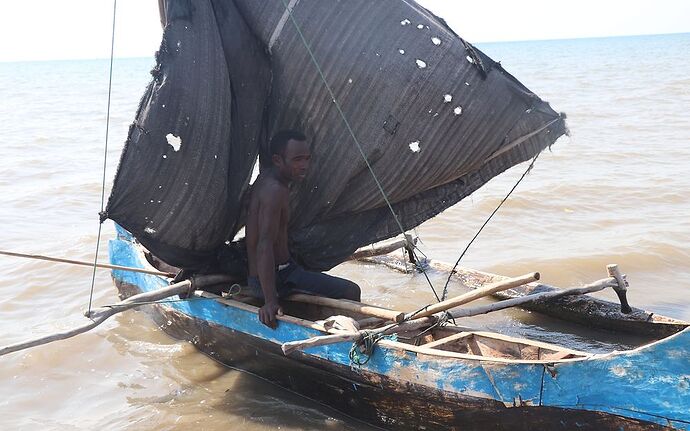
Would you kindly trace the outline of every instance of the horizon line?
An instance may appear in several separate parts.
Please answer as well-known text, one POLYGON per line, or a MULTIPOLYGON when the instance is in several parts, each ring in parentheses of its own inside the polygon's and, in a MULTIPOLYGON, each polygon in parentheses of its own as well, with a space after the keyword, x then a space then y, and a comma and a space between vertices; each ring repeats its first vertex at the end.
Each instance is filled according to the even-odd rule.
MULTIPOLYGON (((599 39, 609 39, 633 37, 664 36, 690 34, 690 31, 680 31, 682 32, 659 33, 628 34, 624 35, 595 36, 569 37, 545 39, 530 39, 508 40, 480 41, 476 42, 472 41, 467 41, 474 45, 513 43, 544 42, 571 41, 576 40, 599 39)), ((11 60, 4 60, 0 59, 0 63, 24 63, 45 62, 68 61, 86 61, 109 60, 110 57, 105 56, 103 57, 77 57, 69 58, 35 59, 11 60)), ((149 56, 142 55, 138 56, 115 56, 114 60, 143 59, 148 58, 155 59, 155 51, 149 56)))

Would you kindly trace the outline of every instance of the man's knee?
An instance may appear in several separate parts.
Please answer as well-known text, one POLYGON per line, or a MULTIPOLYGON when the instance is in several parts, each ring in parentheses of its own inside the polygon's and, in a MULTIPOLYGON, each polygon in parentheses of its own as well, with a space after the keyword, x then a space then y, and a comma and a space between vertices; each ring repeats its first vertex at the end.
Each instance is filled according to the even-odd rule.
POLYGON ((355 283, 349 280, 345 280, 347 284, 343 294, 343 298, 359 302, 361 299, 361 290, 359 286, 355 283))

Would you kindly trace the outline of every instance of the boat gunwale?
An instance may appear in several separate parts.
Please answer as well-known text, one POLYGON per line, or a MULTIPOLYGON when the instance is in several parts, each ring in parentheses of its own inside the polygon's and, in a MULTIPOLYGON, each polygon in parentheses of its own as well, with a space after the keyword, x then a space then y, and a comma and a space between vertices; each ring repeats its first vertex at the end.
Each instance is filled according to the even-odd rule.
MULTIPOLYGON (((391 340, 383 339, 378 342, 379 347, 400 351, 406 351, 431 357, 447 359, 457 359, 489 364, 493 363, 502 364, 541 364, 549 366, 583 361, 607 359, 617 356, 633 354, 665 342, 690 330, 689 328, 682 331, 628 350, 615 350, 610 352, 597 354, 577 351, 560 346, 544 343, 539 341, 513 337, 493 332, 479 331, 471 331, 477 335, 502 341, 517 343, 546 348, 557 351, 568 351, 581 356, 571 358, 531 360, 489 357, 455 352, 433 348, 427 348, 391 340)), ((204 291, 196 290, 192 295, 201 298, 211 299, 220 304, 232 307, 258 315, 259 307, 204 291)), ((312 321, 288 315, 276 316, 277 320, 320 331, 325 335, 332 335, 322 326, 312 321)), ((146 258, 143 245, 135 241, 125 238, 118 238, 131 244, 139 257, 138 261, 143 268, 156 269, 146 258)), ((169 282, 170 278, 156 275, 146 274, 146 276, 169 282)), ((159 306, 171 307, 165 304, 158 304, 159 306)), ((267 340, 276 344, 281 344, 272 340, 267 340)))

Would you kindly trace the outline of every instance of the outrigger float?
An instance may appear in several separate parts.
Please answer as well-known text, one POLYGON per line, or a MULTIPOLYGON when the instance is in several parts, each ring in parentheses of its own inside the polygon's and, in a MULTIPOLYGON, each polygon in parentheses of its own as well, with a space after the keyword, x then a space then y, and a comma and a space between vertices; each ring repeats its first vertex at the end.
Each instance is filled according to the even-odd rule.
MULTIPOLYGON (((521 303, 520 308, 588 327, 659 339, 679 332, 690 326, 688 322, 630 306, 626 297, 627 285, 623 289, 613 288, 619 298, 619 304, 587 295, 569 295, 545 300, 521 303)), ((406 273, 417 269, 417 265, 424 265, 424 269, 430 273, 439 273, 446 277, 452 273, 452 278, 468 289, 477 289, 484 285, 506 279, 505 276, 463 267, 452 268, 449 264, 431 259, 412 264, 391 253, 380 255, 361 257, 360 261, 383 265, 392 269, 406 273)), ((549 292, 559 292, 559 288, 538 282, 532 282, 525 285, 493 293, 493 297, 500 300, 514 299, 549 292)), ((389 245, 402 246, 402 241, 397 241, 389 245)))
MULTIPOLYGON (((350 311, 344 306, 288 301, 276 329, 271 329, 258 322, 256 303, 196 290, 187 301, 163 303, 144 306, 162 330, 175 337, 193 342, 200 351, 229 366, 249 372, 364 421, 391 429, 533 430, 537 429, 628 430, 690 430, 690 328, 630 351, 616 351, 605 354, 592 354, 545 343, 474 330, 448 323, 439 326, 435 315, 404 321, 384 333, 397 335, 397 339, 380 339, 364 364, 352 363, 351 352, 363 338, 385 323, 385 314, 395 320, 398 312, 371 306, 366 314, 350 311), (370 327, 357 331, 327 329, 323 321, 336 314, 348 316, 370 327)), ((118 237, 110 242, 111 264, 154 270, 146 257, 146 250, 125 230, 118 228, 118 237)), ((113 278, 122 298, 168 287, 170 280, 159 276, 114 269, 113 278)), ((591 285, 612 286, 618 281, 612 277, 591 285)), ((463 315, 450 310, 451 315, 463 315)))

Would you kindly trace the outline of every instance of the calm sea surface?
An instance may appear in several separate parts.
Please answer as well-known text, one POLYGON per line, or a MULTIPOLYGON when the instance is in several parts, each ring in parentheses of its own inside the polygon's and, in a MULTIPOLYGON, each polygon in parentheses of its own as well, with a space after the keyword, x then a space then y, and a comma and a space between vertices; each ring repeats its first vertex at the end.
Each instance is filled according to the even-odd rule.
MULTIPOLYGON (((629 296, 632 305, 689 321, 690 315, 690 34, 676 35, 537 42, 485 44, 478 46, 559 111, 567 112, 572 136, 560 140, 540 157, 535 167, 462 260, 464 266, 510 275, 539 270, 547 283, 574 287, 605 276, 605 264, 618 263, 631 281, 629 296)), ((141 313, 127 312, 104 324, 100 329, 69 340, 0 358, 0 429, 184 429, 194 426, 212 430, 326 429, 341 430, 367 429, 364 425, 260 380, 226 368, 205 357, 188 344, 167 337, 141 313)), ((0 63, 0 249, 92 260, 96 244, 104 148, 108 71, 107 60, 0 63)), ((0 325, 2 345, 82 323, 81 313, 88 303, 91 269, 0 256, 0 325)), ((496 179, 469 198, 417 229, 425 253, 434 259, 453 262, 480 225, 526 168, 523 164, 496 179)), ((628 337, 590 331, 515 310, 473 321, 471 325, 544 338, 577 347, 597 351, 625 347, 636 342, 628 337)), ((370 265, 345 264, 332 271, 358 281, 368 302, 407 310, 434 299, 422 276, 400 274, 370 265)), ((115 60, 107 173, 109 188, 128 127, 147 82, 153 59, 115 60)), ((118 300, 107 270, 97 274, 93 303, 108 304, 118 300)), ((99 260, 107 261, 107 242, 114 232, 111 222, 104 224, 99 260)), ((451 295, 461 293, 461 287, 451 285, 451 295)), ((609 291, 600 296, 614 299, 609 291)))

